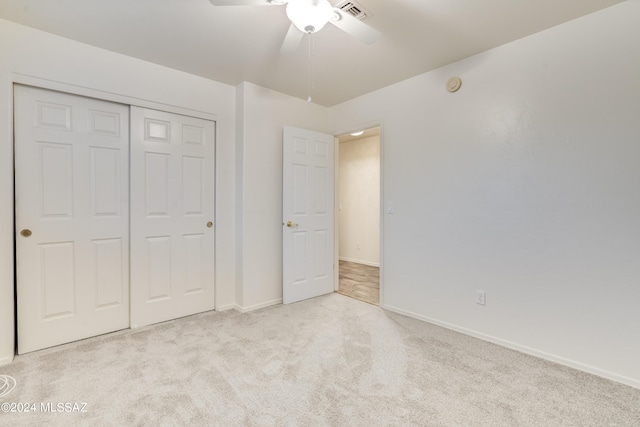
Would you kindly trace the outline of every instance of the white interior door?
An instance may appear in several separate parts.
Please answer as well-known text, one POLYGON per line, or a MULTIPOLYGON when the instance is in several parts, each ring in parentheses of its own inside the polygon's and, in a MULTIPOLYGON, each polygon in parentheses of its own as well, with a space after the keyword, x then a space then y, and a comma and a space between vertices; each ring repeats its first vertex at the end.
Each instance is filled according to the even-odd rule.
POLYGON ((334 288, 334 136, 292 127, 285 126, 283 136, 283 302, 286 304, 333 292, 334 288))
POLYGON ((213 228, 214 206, 214 172, 215 122, 142 108, 131 107, 131 192, 134 196, 131 200, 131 327, 138 327, 214 309, 214 232, 213 228))
POLYGON ((16 244, 18 352, 23 353, 129 327, 128 163, 128 106, 23 86, 15 86, 15 146, 16 244))

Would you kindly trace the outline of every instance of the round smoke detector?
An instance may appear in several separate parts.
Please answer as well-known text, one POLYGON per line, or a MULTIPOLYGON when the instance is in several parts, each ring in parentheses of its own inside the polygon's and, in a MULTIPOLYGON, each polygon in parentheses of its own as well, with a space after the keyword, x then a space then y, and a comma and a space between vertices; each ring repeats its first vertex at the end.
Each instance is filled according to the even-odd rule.
POLYGON ((460 78, 458 77, 452 77, 446 82, 446 87, 449 92, 455 92, 459 90, 461 86, 462 82, 460 78))

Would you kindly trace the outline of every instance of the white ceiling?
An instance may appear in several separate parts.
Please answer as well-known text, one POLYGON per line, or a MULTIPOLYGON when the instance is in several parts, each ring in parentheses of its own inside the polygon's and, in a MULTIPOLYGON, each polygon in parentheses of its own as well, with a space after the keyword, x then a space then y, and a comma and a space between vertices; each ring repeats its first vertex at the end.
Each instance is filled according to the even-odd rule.
MULTIPOLYGON (((69 38, 232 85, 247 81, 301 98, 306 99, 308 88, 307 61, 307 43, 303 43, 296 54, 283 55, 278 52, 289 25, 283 6, 246 6, 214 7, 206 0, 0 0, 0 17, 69 38)), ((328 25, 315 35, 315 88, 312 93, 313 101, 321 105, 330 106, 581 16, 621 2, 621 0, 355 0, 373 15, 364 22, 382 32, 380 40, 372 46, 364 45, 332 25, 328 25)))

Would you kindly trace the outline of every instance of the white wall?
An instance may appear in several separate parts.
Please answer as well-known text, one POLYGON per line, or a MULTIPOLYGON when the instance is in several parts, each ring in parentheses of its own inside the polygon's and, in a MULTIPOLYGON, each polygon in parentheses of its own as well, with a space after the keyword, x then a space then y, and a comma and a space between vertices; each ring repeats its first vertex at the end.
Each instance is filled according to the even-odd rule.
POLYGON ((322 132, 326 130, 326 108, 306 101, 248 83, 243 83, 237 87, 237 114, 238 118, 236 166, 237 180, 237 240, 238 248, 237 270, 238 289, 235 302, 242 311, 282 302, 282 133, 284 124, 322 132))
POLYGON ((629 1, 330 108, 329 128, 336 132, 355 128, 358 123, 383 121, 383 203, 394 203, 395 214, 384 214, 384 307, 471 333, 484 338, 640 387, 640 346, 637 339, 640 322, 640 120, 640 2, 629 1), (460 92, 452 94, 445 91, 445 81, 456 74, 464 80, 460 92), (474 304, 476 289, 486 290, 486 307, 474 304))
POLYGON ((12 86, 14 81, 34 84, 120 102, 208 118, 215 118, 217 122, 216 157, 216 307, 220 309, 234 306, 234 265, 235 261, 234 232, 234 150, 235 128, 235 88, 205 79, 72 41, 0 19, 0 201, 0 304, 0 364, 9 362, 14 354, 13 235, 13 185, 12 86))
POLYGON ((380 149, 379 136, 373 136, 339 143, 338 187, 339 207, 338 213, 339 225, 339 255, 340 259, 379 267, 380 251, 380 149))

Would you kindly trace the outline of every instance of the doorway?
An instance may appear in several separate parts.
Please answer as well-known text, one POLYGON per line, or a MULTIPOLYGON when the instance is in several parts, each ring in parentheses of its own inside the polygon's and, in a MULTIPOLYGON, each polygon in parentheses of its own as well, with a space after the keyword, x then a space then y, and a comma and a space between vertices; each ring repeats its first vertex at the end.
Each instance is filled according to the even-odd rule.
POLYGON ((361 131, 338 136, 338 170, 336 219, 338 224, 338 242, 337 246, 339 265, 337 292, 350 297, 376 305, 380 305, 380 248, 381 158, 380 127, 375 127, 361 131))

